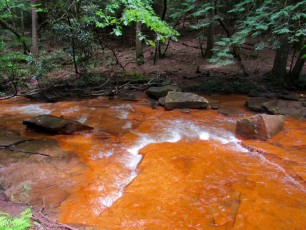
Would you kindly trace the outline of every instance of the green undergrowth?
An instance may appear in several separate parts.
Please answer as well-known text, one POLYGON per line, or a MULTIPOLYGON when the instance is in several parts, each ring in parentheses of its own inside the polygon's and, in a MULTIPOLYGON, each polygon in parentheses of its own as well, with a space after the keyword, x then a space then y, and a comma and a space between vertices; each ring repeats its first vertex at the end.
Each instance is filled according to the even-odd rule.
POLYGON ((17 217, 12 216, 7 213, 1 212, 0 210, 0 229, 3 230, 22 230, 29 229, 31 226, 31 222, 32 212, 30 208, 28 208, 19 214, 21 215, 17 217))
POLYGON ((118 78, 118 81, 123 84, 125 83, 138 84, 143 84, 148 83, 151 79, 148 77, 142 75, 141 73, 137 72, 124 72, 116 75, 115 77, 118 78))

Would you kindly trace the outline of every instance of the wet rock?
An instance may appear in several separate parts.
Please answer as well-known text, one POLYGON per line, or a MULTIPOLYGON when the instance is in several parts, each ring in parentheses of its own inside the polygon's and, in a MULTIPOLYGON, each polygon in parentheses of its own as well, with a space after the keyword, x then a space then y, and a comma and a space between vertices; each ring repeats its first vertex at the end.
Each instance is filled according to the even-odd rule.
POLYGON ((273 114, 290 115, 297 117, 302 117, 306 116, 306 109, 303 105, 302 102, 297 101, 279 100, 271 100, 262 104, 265 109, 269 112, 273 114))
POLYGON ((293 93, 287 93, 289 94, 284 94, 280 95, 280 97, 278 98, 286 100, 299 101, 300 97, 299 94, 293 93))
POLYGON ((238 120, 236 126, 236 133, 242 137, 246 139, 255 139, 266 140, 270 138, 276 134, 280 131, 281 131, 284 125, 284 116, 280 115, 273 115, 260 114, 246 118, 238 120))
POLYGON ((264 106, 263 108, 263 103, 271 101, 271 98, 261 97, 248 97, 246 101, 246 106, 251 110, 257 112, 264 112, 265 110, 264 106))
POLYGON ((165 97, 162 97, 158 99, 158 103, 162 106, 166 105, 165 104, 165 97))
POLYGON ((211 109, 216 110, 218 110, 221 106, 218 104, 212 103, 214 104, 209 104, 211 105, 211 109))
POLYGON ((43 184, 43 183, 38 186, 36 186, 31 189, 30 194, 31 194, 29 203, 30 203, 35 206, 39 207, 42 203, 44 204, 46 208, 54 208, 60 206, 62 202, 66 200, 69 196, 69 193, 63 189, 58 186, 47 184, 43 184), (40 188, 44 188, 43 190, 40 188))
POLYGON ((56 141, 51 139, 37 139, 35 140, 27 141, 15 146, 13 150, 16 152, 21 151, 19 152, 38 154, 48 156, 55 158, 57 158, 63 160, 70 157, 70 154, 66 152, 61 149, 56 141))
POLYGON ((232 108, 228 107, 222 107, 218 109, 218 112, 225 115, 229 116, 242 115, 240 112, 232 108))
POLYGON ((146 93, 150 98, 157 99, 161 98, 166 96, 168 92, 172 91, 176 91, 180 92, 182 90, 179 87, 171 85, 165 85, 167 86, 157 87, 151 87, 148 89, 147 89, 146 93))
POLYGON ((93 130, 93 128, 89 126, 83 124, 79 122, 63 118, 50 115, 41 115, 31 119, 25 120, 24 119, 23 124, 27 126, 28 128, 46 132, 50 133, 63 134, 71 134, 75 132, 93 130))
POLYGON ((165 106, 166 110, 179 109, 187 108, 192 109, 201 108, 205 108, 207 107, 209 103, 207 99, 198 95, 191 93, 175 92, 173 91, 168 93, 165 99, 165 106))
POLYGON ((118 96, 120 100, 127 101, 138 101, 138 100, 134 94, 132 93, 119 93, 118 96))
POLYGON ((159 106, 158 105, 157 101, 152 99, 148 99, 147 101, 146 99, 146 103, 147 103, 152 107, 150 108, 155 109, 159 106))
POLYGON ((19 136, 19 134, 12 131, 10 131, 3 129, 0 128, 0 147, 8 147, 20 143, 24 142, 28 140, 32 140, 29 138, 27 138, 19 136))

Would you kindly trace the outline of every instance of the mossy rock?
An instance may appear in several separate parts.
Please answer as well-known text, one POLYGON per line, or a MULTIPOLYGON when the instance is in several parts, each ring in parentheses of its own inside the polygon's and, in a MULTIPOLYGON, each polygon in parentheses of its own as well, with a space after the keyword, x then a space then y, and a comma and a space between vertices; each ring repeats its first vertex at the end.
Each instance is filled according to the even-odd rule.
POLYGON ((137 84, 143 84, 148 83, 151 79, 151 78, 143 76, 141 73, 137 72, 124 72, 116 75, 117 77, 117 79, 120 84, 124 84, 130 82, 128 83, 137 84))

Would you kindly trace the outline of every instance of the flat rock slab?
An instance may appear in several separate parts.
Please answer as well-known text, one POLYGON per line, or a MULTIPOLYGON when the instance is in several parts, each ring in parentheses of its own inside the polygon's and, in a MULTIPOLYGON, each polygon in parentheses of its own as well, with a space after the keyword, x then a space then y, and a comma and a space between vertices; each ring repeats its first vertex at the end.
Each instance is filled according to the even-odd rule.
POLYGON ((38 139, 34 140, 28 141, 22 143, 15 146, 14 146, 13 150, 18 153, 18 151, 31 154, 31 153, 35 154, 39 154, 61 159, 64 161, 70 160, 74 155, 74 154, 65 151, 61 149, 57 141, 50 139, 38 139))
POLYGON ((269 102, 269 101, 273 100, 273 99, 265 97, 248 97, 245 104, 250 110, 257 112, 264 112, 265 110, 264 106, 263 108, 263 103, 269 102))
POLYGON ((151 87, 147 89, 146 93, 149 97, 157 100, 162 97, 164 97, 169 93, 167 92, 174 91, 181 91, 181 89, 179 87, 171 85, 165 85, 167 86, 157 87, 151 87))
POLYGON ((177 92, 171 91, 170 93, 169 91, 165 99, 165 106, 166 110, 179 109, 189 108, 190 109, 205 108, 208 106, 209 102, 207 99, 198 95, 191 93, 177 92))
POLYGON ((250 117, 238 120, 236 126, 236 133, 242 137, 246 139, 255 139, 266 140, 270 138, 276 134, 280 131, 281 131, 284 125, 284 116, 280 115, 273 115, 259 114, 250 117))
POLYGON ((224 115, 229 116, 243 115, 242 113, 238 111, 233 108, 229 107, 220 107, 218 110, 218 112, 224 115))
POLYGON ((265 109, 269 112, 273 114, 291 115, 294 116, 301 117, 305 117, 306 115, 306 109, 303 105, 303 103, 299 101, 279 100, 271 100, 262 104, 265 109))
POLYGON ((24 119, 23 124, 27 126, 30 129, 34 129, 40 131, 51 133, 60 134, 71 134, 75 132, 93 130, 93 127, 88 126, 76 121, 71 120, 59 117, 57 117, 50 115, 41 115, 31 119, 25 120, 24 119))
POLYGON ((299 101, 300 99, 300 95, 295 93, 290 93, 288 94, 284 94, 280 95, 280 97, 278 98, 286 100, 299 101))
POLYGON ((21 143, 32 139, 28 138, 22 137, 18 134, 12 131, 9 131, 4 129, 0 129, 0 147, 6 147, 18 144, 19 143, 21 143))

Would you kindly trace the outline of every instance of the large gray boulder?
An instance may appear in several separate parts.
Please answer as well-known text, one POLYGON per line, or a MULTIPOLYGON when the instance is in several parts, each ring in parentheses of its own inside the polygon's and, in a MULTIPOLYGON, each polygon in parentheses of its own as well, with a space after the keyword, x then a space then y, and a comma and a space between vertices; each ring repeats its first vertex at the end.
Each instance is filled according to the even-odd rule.
POLYGON ((262 104, 265 109, 269 112, 273 114, 291 115, 297 117, 305 117, 306 115, 306 109, 303 105, 303 103, 299 101, 279 100, 271 100, 262 104))
POLYGON ((236 133, 242 137, 246 139, 255 139, 266 140, 270 138, 276 134, 280 131, 281 131, 284 125, 284 116, 280 115, 275 115, 259 114, 250 117, 238 120, 236 126, 236 133))
POLYGON ((210 102, 206 99, 198 95, 192 93, 176 92, 172 91, 167 94, 167 95, 165 99, 165 106, 166 110, 179 109, 188 108, 192 109, 201 108, 206 108, 210 102))
POLYGON ((174 91, 179 91, 180 93, 181 89, 179 87, 171 85, 165 85, 167 86, 157 87, 151 87, 147 89, 146 93, 149 97, 157 100, 162 97, 164 97, 169 93, 167 92, 174 91))
POLYGON ((71 120, 60 117, 56 117, 51 115, 40 115, 31 119, 25 120, 23 122, 24 126, 25 125, 30 129, 34 129, 40 131, 59 134, 71 134, 75 132, 93 130, 93 128, 76 121, 71 120))

